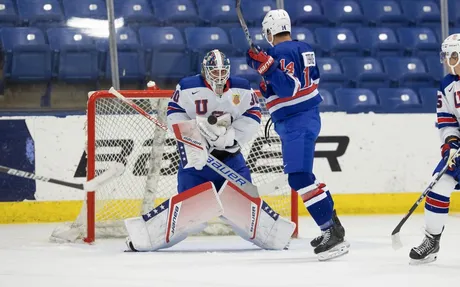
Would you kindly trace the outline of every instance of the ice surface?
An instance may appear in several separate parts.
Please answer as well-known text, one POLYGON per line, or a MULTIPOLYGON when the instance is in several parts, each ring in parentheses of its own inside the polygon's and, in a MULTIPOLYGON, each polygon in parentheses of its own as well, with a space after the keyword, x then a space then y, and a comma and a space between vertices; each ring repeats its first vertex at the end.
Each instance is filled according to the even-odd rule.
POLYGON ((420 243, 423 237, 421 230, 424 218, 420 215, 413 215, 403 228, 401 234, 404 245, 402 250, 392 251, 390 233, 402 216, 340 217, 347 230, 347 237, 351 245, 350 254, 328 262, 318 262, 308 241, 319 233, 311 218, 301 218, 301 238, 293 241, 289 251, 264 251, 236 237, 192 237, 171 249, 153 253, 125 253, 124 239, 99 240, 95 245, 48 243, 48 238, 56 224, 0 225, 0 287, 35 286, 58 287, 89 286, 106 287, 168 286, 195 287, 222 286, 226 287, 283 286, 295 287, 300 286, 324 287, 337 286, 370 287, 387 287, 412 286, 417 287, 460 286, 460 217, 450 216, 441 241, 441 250, 437 262, 420 266, 409 266, 408 254, 411 247, 420 243))

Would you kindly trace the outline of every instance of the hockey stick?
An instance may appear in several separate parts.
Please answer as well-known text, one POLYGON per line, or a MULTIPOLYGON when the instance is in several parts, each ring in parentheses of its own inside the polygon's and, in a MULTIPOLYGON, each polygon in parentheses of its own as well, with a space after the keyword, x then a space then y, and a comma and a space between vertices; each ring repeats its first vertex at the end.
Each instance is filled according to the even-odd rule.
POLYGON ((259 52, 253 43, 252 39, 250 34, 246 23, 244 18, 242 14, 241 7, 241 0, 236 0, 236 10, 239 21, 242 28, 245 34, 246 39, 251 49, 253 49, 254 52, 259 52))
POLYGON ((118 163, 112 166, 107 170, 103 173, 95 178, 85 183, 77 183, 71 182, 50 178, 49 178, 25 171, 19 170, 4 166, 0 166, 0 172, 19 177, 46 182, 52 183, 58 185, 65 186, 85 191, 92 191, 96 190, 103 185, 107 183, 116 177, 120 176, 124 170, 124 164, 118 163))
MULTIPOLYGON (((399 234, 402 227, 411 215, 417 208, 426 196, 438 182, 440 179, 446 172, 448 168, 448 164, 446 164, 443 168, 434 178, 429 185, 420 196, 416 202, 413 205, 408 212, 398 224, 393 231, 391 235, 392 241, 392 246, 394 250, 396 250, 400 249, 403 245, 399 234)), ((453 157, 455 157, 459 154, 460 150, 457 150, 453 157)))

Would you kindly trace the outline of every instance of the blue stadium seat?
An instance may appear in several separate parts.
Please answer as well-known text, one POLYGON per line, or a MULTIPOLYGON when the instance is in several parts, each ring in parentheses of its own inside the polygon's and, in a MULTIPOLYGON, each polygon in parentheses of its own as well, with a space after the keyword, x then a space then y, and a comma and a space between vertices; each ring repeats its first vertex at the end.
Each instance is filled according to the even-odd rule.
POLYGON ((306 28, 302 27, 291 27, 291 35, 292 39, 296 39, 296 40, 308 43, 314 50, 315 52, 315 57, 322 56, 322 51, 320 47, 316 41, 315 37, 312 31, 306 28))
MULTIPOLYGON (((231 42, 233 46, 237 53, 241 55, 241 56, 245 54, 249 48, 249 45, 246 39, 244 31, 240 28, 230 28, 230 34, 231 42)), ((259 46, 263 49, 266 50, 271 47, 262 34, 260 26, 253 28, 248 28, 253 42, 255 45, 259 46)))
POLYGON ((320 111, 323 112, 334 112, 338 111, 338 107, 335 99, 333 95, 328 90, 324 89, 319 89, 319 92, 323 100, 319 107, 320 111))
POLYGON ((356 31, 357 38, 359 43, 363 48, 364 52, 376 57, 391 56, 402 56, 404 53, 404 47, 399 43, 397 38, 393 30, 389 28, 383 28, 379 27, 374 28, 364 27, 362 28, 357 28, 356 31))
POLYGON ((344 27, 357 26, 361 26, 367 23, 366 19, 363 14, 361 10, 360 6, 356 1, 350 0, 339 0, 341 1, 333 0, 325 0, 320 3, 322 3, 325 16, 328 18, 329 22, 333 23, 338 26, 344 27))
POLYGON ((335 97, 338 104, 339 110, 344 111, 348 113, 357 113, 376 112, 380 110, 381 108, 374 93, 370 90, 366 89, 359 89, 341 88, 335 90, 335 97))
POLYGON ((411 57, 384 57, 382 60, 384 68, 391 80, 399 85, 399 87, 432 87, 434 84, 434 80, 432 76, 428 74, 425 67, 423 63, 419 58, 411 57))
POLYGON ((64 18, 63 13, 61 9, 60 3, 56 0, 17 0, 17 5, 19 17, 21 21, 30 26, 38 26, 49 27, 56 26, 60 25, 64 18))
POLYGON ((355 37, 351 30, 344 28, 317 28, 315 31, 316 38, 318 43, 326 55, 338 57, 347 56, 358 56, 362 54, 361 48, 356 41, 355 37))
POLYGON ((242 1, 241 6, 242 12, 246 21, 248 25, 256 26, 260 26, 264 17, 265 17, 266 13, 271 10, 276 9, 276 0, 258 0, 256 1, 242 1))
POLYGON ((448 16, 449 22, 451 26, 460 26, 460 2, 453 0, 455 1, 450 0, 449 2, 448 0, 448 12, 449 12, 448 16))
POLYGON ((422 102, 423 108, 423 112, 430 113, 435 113, 437 109, 437 102, 438 98, 437 95, 438 89, 436 88, 420 88, 419 90, 419 94, 422 102))
POLYGON ((151 78, 167 79, 178 79, 192 74, 191 59, 190 54, 186 52, 186 43, 180 31, 173 27, 140 27, 139 32, 140 40, 142 45, 145 49, 147 54, 146 61, 148 64, 151 78))
POLYGON ((229 58, 231 67, 230 69, 231 73, 232 76, 236 76, 241 77, 246 79, 250 82, 254 84, 259 84, 262 79, 260 75, 253 69, 249 67, 246 63, 246 58, 244 57, 231 57, 233 58, 229 58))
MULTIPOLYGON (((145 78, 146 72, 144 53, 141 46, 138 41, 136 33, 130 27, 123 27, 117 30, 117 48, 119 71, 120 81, 125 82, 140 81, 145 78)), ((111 65, 108 41, 108 39, 101 39, 96 42, 98 48, 105 56, 105 67, 104 71, 106 80, 111 78, 111 65)))
POLYGON ((285 10, 289 13, 292 23, 297 26, 301 25, 312 29, 314 28, 327 26, 328 22, 327 18, 323 13, 321 7, 316 0, 288 0, 284 2, 285 10))
POLYGON ((336 59, 332 58, 316 58, 316 63, 318 67, 320 74, 320 84, 322 88, 333 89, 343 87, 346 85, 347 80, 342 71, 341 67, 339 63, 336 59))
POLYGON ((398 28, 397 33, 401 43, 414 56, 422 57, 431 54, 438 54, 439 48, 440 50, 440 45, 437 40, 435 33, 431 29, 427 28, 419 27, 421 28, 398 28))
POLYGON ((427 69, 430 74, 435 80, 435 81, 440 82, 441 80, 444 76, 444 67, 442 63, 441 65, 440 58, 440 57, 436 55, 437 56, 429 56, 425 58, 425 62, 427 69))
MULTIPOLYGON (((213 26, 218 26, 223 27, 228 26, 233 27, 237 27, 239 20, 238 20, 235 8, 235 0, 215 0, 211 1, 207 0, 197 0, 198 13, 200 17, 204 22, 213 26)), ((247 12, 244 16, 246 17, 247 12)))
POLYGON ((205 54, 211 50, 218 49, 224 53, 227 57, 232 56, 237 53, 235 52, 230 42, 226 33, 222 28, 216 27, 189 27, 184 29, 184 31, 188 49, 194 53, 194 60, 195 64, 192 64, 192 67, 197 66, 198 61, 201 61, 205 54))
POLYGON ((152 10, 148 1, 146 0, 114 0, 115 18, 122 17, 128 24, 135 23, 154 23, 154 16, 152 10))
POLYGON ((13 26, 15 26, 19 24, 18 22, 19 18, 16 12, 13 1, 11 0, 0 0, 0 27, 13 26))
POLYGON ((76 1, 72 0, 63 0, 62 2, 65 16, 67 20, 68 19, 74 17, 80 18, 101 19, 107 20, 107 13, 105 1, 101 0, 80 0, 76 1))
POLYGON ((4 72, 5 78, 15 81, 31 82, 32 81, 46 81, 51 79, 51 52, 49 46, 46 42, 44 33, 37 28, 21 27, 17 28, 9 27, 1 29, 1 40, 5 57, 4 72))
POLYGON ((368 20, 370 24, 383 27, 396 27, 403 26, 407 25, 409 21, 407 19, 403 14, 401 8, 398 3, 398 1, 392 0, 371 1, 367 0, 363 0, 360 2, 365 16, 368 20))
POLYGON ((49 28, 47 32, 50 48, 55 52, 54 65, 57 69, 57 77, 59 80, 79 82, 97 80, 99 72, 98 67, 98 53, 94 41, 87 35, 82 33, 80 29, 64 28, 49 28))
POLYGON ((404 13, 410 21, 418 26, 440 26, 440 11, 437 3, 433 0, 416 0, 418 1, 410 0, 401 0, 401 5, 404 13))
POLYGON ((368 57, 360 58, 362 57, 344 57, 341 61, 344 73, 347 77, 349 81, 353 83, 356 87, 361 88, 376 89, 383 86, 388 86, 390 81, 388 75, 384 72, 382 67, 380 63, 377 59, 368 57))
POLYGON ((412 89, 404 88, 380 88, 377 92, 378 97, 382 108, 381 112, 386 113, 419 113, 423 112, 422 104, 417 94, 412 89))
POLYGON ((197 11, 194 4, 191 0, 170 0, 166 1, 153 1, 152 4, 156 18, 165 25, 169 25, 177 27, 185 27, 194 26, 199 23, 199 19, 197 11))

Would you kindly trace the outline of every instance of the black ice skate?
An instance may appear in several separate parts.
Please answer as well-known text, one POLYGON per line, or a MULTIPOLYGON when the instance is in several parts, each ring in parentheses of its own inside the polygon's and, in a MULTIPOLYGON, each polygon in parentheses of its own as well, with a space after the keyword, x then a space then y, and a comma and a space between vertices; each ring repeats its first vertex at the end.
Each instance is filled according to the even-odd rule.
POLYGON ((314 249, 314 253, 318 255, 318 261, 324 261, 338 257, 339 257, 348 253, 350 244, 344 240, 344 237, 335 223, 329 228, 323 231, 322 232, 322 240, 318 246, 314 249))
MULTIPOLYGON (((332 219, 334 223, 335 224, 336 224, 338 232, 340 233, 342 237, 345 237, 345 230, 337 216, 336 210, 334 208, 333 213, 332 219)), ((321 235, 312 240, 310 243, 312 247, 317 247, 321 242, 323 238, 323 236, 321 235)))
POLYGON ((437 259, 437 255, 439 251, 440 245, 440 240, 441 234, 435 235, 430 234, 426 232, 425 238, 423 240, 421 244, 417 247, 412 248, 409 255, 411 259, 410 264, 415 265, 429 263, 434 261, 437 259))

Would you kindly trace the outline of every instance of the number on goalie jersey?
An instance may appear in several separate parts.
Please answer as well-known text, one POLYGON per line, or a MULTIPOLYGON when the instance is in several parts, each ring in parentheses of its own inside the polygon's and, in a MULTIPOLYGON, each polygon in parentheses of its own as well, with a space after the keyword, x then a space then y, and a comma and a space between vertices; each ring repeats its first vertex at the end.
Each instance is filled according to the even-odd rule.
MULTIPOLYGON (((213 146, 210 142, 209 151, 213 155, 245 178, 250 180, 250 172, 240 151, 240 146, 252 139, 260 128, 261 112, 256 95, 250 87, 249 82, 243 78, 229 77, 230 62, 219 50, 213 50, 206 55, 203 61, 202 74, 182 79, 177 86, 168 105, 167 118, 169 129, 176 123, 201 117, 206 118, 211 115, 227 120, 223 121, 222 125, 226 126, 228 139, 225 146, 213 146), (222 69, 213 69, 216 64, 221 65, 222 69), (222 74, 218 74, 214 70, 218 70, 222 74)), ((178 172, 178 193, 210 180, 215 184, 217 191, 222 186, 225 180, 206 165, 201 171, 193 168, 184 169, 182 162, 178 172)))
POLYGON ((262 22, 263 34, 272 47, 266 52, 257 47, 258 52, 250 48, 247 53, 247 64, 263 76, 264 80, 260 85, 260 89, 264 97, 276 130, 280 137, 282 145, 283 160, 285 173, 287 173, 290 186, 300 194, 306 207, 322 231, 322 235, 311 242, 320 260, 326 260, 347 253, 348 245, 344 240, 344 230, 334 211, 334 205, 332 197, 325 184, 317 181, 313 171, 313 166, 315 143, 321 128, 321 122, 318 105, 323 101, 318 91, 319 72, 315 59, 315 54, 311 46, 306 43, 291 39, 291 24, 289 15, 285 10, 280 9, 267 12, 262 22))
POLYGON ((459 78, 460 72, 460 34, 452 34, 442 42, 441 62, 448 66, 450 74, 446 75, 442 81, 439 89, 437 93, 437 125, 439 132, 441 143, 441 160, 435 169, 434 174, 438 173, 447 164, 450 166, 445 175, 441 177, 436 185, 428 192, 425 202, 425 231, 426 235, 420 245, 411 249, 410 253, 411 263, 414 264, 427 263, 436 260, 440 244, 440 239, 448 214, 451 194, 460 180, 460 158, 456 153, 460 146, 460 132, 459 128, 460 110, 460 82, 459 78))

